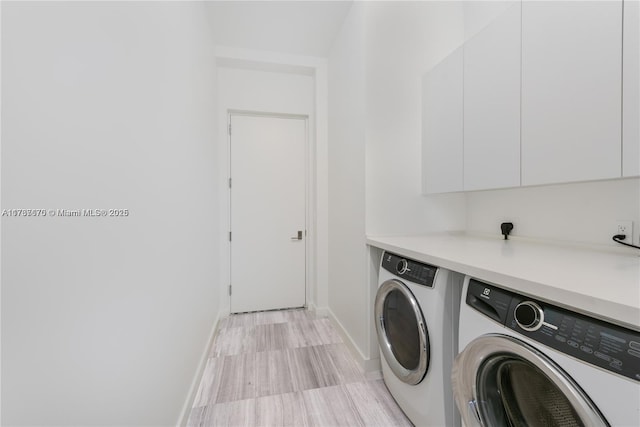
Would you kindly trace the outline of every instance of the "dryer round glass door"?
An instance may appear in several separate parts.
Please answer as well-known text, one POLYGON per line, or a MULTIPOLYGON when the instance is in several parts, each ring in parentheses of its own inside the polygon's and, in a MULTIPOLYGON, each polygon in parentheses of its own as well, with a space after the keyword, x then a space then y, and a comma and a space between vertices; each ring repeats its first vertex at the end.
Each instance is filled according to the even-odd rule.
POLYGON ((377 335, 382 353, 390 368, 399 379, 406 383, 414 385, 420 383, 426 374, 429 364, 429 339, 423 315, 416 299, 408 287, 398 280, 392 279, 384 282, 378 290, 375 302, 375 314, 377 335))
POLYGON ((558 366, 549 358, 528 344, 510 336, 489 334, 472 341, 457 357, 453 369, 453 385, 456 402, 466 426, 511 426, 515 427, 536 426, 590 426, 597 427, 609 425, 593 403, 577 384, 558 366))

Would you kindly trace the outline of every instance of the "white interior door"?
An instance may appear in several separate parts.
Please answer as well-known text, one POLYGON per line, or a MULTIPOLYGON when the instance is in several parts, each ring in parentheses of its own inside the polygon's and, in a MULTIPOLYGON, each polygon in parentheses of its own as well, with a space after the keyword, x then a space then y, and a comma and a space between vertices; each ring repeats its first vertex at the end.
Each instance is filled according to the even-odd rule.
POLYGON ((231 114, 230 150, 231 190, 231 308, 231 313, 297 307, 305 306, 306 188, 306 118, 294 116, 290 117, 231 114))

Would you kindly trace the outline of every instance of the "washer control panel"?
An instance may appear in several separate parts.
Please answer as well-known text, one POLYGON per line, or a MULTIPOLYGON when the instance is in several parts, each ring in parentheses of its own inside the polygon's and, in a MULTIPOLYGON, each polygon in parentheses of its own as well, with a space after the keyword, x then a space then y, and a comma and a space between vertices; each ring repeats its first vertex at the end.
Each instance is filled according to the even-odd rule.
POLYGON ((470 279, 466 299, 467 304, 509 328, 549 347, 601 368, 640 382, 640 333, 626 328, 615 325, 501 289, 474 279, 470 279))
POLYGON ((417 284, 425 286, 432 287, 438 268, 430 265, 396 255, 385 251, 383 254, 381 266, 386 270, 399 277, 417 284))

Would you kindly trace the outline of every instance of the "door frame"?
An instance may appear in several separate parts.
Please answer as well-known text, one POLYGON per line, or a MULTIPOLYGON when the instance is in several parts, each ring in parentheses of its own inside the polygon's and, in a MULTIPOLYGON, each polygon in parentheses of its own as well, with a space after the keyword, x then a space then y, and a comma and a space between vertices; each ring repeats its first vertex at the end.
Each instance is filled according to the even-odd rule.
MULTIPOLYGON (((232 177, 231 160, 232 155, 231 144, 232 129, 231 122, 232 116, 240 116, 304 120, 305 124, 304 158, 305 178, 305 227, 304 234, 305 256, 305 279, 304 288, 305 300, 304 307, 308 308, 310 297, 309 293, 310 289, 311 272, 315 270, 314 255, 312 249, 315 245, 315 233, 313 217, 313 206, 311 201, 315 199, 312 194, 313 190, 313 161, 310 146, 310 136, 309 115, 305 114, 284 113, 234 109, 228 109, 226 124, 227 148, 227 176, 228 180, 227 191, 227 230, 231 233, 232 205, 231 194, 232 186, 231 175, 232 177)), ((233 284, 231 264, 232 263, 231 240, 227 238, 228 269, 229 287, 233 284)), ((231 314, 231 294, 228 293, 228 310, 231 314)))

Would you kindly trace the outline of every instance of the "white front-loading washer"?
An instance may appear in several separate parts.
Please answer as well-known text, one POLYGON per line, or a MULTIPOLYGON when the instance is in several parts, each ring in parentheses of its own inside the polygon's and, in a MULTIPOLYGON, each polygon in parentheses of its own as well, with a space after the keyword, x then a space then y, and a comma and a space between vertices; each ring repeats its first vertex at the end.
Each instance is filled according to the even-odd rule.
POLYGON ((407 417, 417 426, 452 427, 459 425, 459 416, 454 405, 451 384, 451 367, 457 351, 457 325, 462 276, 437 267, 385 252, 382 257, 379 273, 379 286, 375 302, 375 323, 380 348, 383 379, 390 392, 407 417))
POLYGON ((623 427, 640 426, 640 332, 632 330, 578 313, 572 310, 506 290, 498 286, 467 277, 464 282, 460 313, 459 347, 460 352, 455 361, 452 375, 455 398, 465 426, 586 426, 591 427, 610 426, 623 427))

